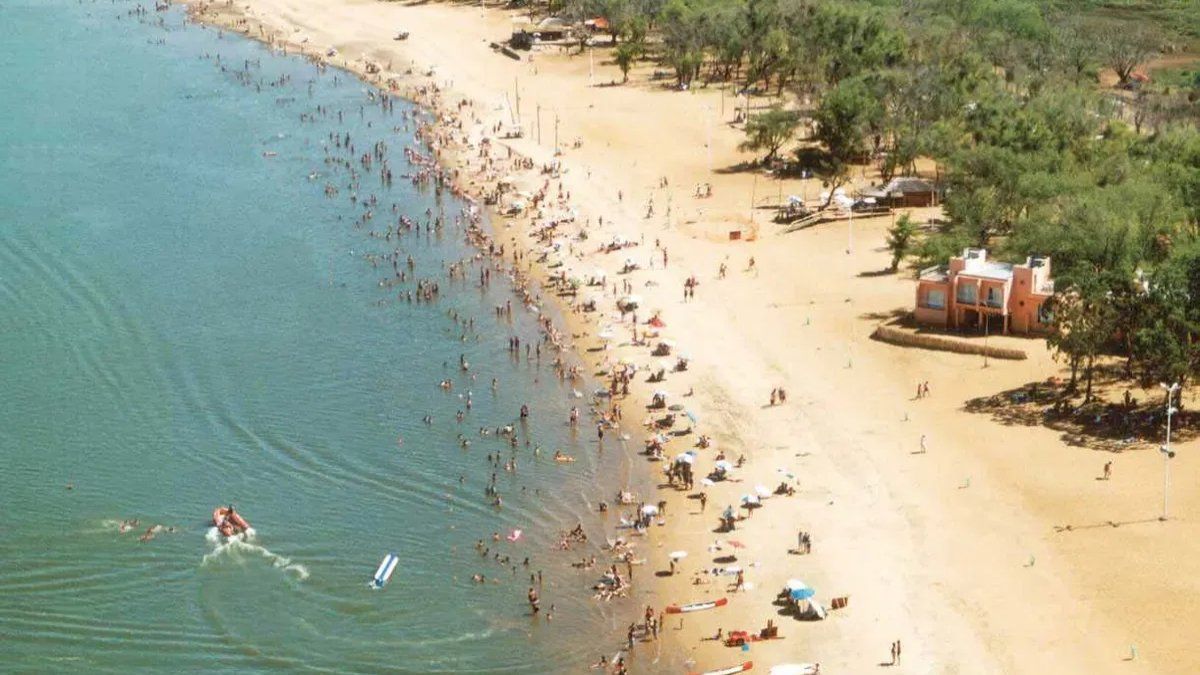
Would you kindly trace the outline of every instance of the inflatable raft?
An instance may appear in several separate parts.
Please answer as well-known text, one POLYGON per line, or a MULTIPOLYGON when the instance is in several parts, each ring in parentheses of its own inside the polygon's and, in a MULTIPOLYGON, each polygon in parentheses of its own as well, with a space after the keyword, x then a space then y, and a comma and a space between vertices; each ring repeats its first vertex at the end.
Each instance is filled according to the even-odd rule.
POLYGON ((213 513, 213 523, 221 534, 227 537, 246 532, 250 527, 247 521, 239 514, 227 507, 217 507, 213 513))

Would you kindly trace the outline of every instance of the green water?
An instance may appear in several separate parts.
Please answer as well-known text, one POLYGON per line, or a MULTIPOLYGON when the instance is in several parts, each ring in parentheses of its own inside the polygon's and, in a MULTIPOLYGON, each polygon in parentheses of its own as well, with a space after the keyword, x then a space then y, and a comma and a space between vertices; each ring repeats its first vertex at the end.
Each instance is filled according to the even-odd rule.
POLYGON ((413 142, 407 103, 385 112, 358 81, 184 21, 180 11, 132 17, 132 3, 7 0, 0 4, 0 101, 0 486, 0 670, 89 672, 259 670, 553 672, 576 669, 613 645, 622 606, 598 605, 587 596, 592 577, 568 566, 572 555, 549 551, 555 532, 582 520, 596 539, 606 531, 589 509, 629 472, 628 456, 616 445, 598 453, 592 434, 573 435, 565 421, 574 400, 548 366, 510 358, 506 338, 536 339, 536 318, 518 310, 510 323, 496 320, 492 308, 513 296, 498 273, 489 289, 447 278, 441 266, 470 255, 453 220, 464 205, 410 185, 402 147, 413 142), (351 133, 359 155, 385 139, 396 180, 389 190, 367 174, 359 196, 378 195, 380 217, 356 228, 364 207, 350 203, 347 170, 324 163, 329 132, 351 133), (483 491, 493 470, 484 457, 507 446, 477 429, 511 423, 524 402, 534 411, 522 433, 516 474, 498 470, 504 509, 493 509, 483 491), (363 258, 397 249, 415 258, 415 276, 439 280, 442 298, 431 305, 396 300, 412 283, 381 287, 392 271, 363 258), (213 506, 234 502, 258 532, 251 545, 222 546, 208 531, 213 506), (367 235, 393 222, 392 203, 421 224, 428 208, 447 217, 446 230, 384 241, 367 235), (514 528, 527 531, 519 544, 490 545, 513 557, 517 571, 475 554, 475 539, 514 528), (557 604, 554 622, 534 621, 523 604, 528 574, 545 570, 544 604, 557 604), (402 564, 386 589, 372 592, 366 583, 387 551, 400 553, 402 564), (477 321, 465 342, 448 311, 477 321), (567 468, 548 460, 555 447, 581 458, 567 468), (469 388, 475 404, 460 425, 453 418, 469 388), (177 528, 141 543, 138 535, 155 523, 177 528), (456 366, 464 353, 479 381, 471 385, 456 366), (540 461, 523 445, 526 439, 546 449, 540 461), (444 377, 456 378, 452 394, 435 386, 444 377), (472 585, 475 571, 501 582, 472 585), (319 105, 332 113, 302 124, 319 105), (140 520, 133 532, 118 531, 126 519, 140 520), (341 186, 334 199, 323 194, 326 183, 341 186), (459 433, 474 441, 469 451, 459 448, 459 433))

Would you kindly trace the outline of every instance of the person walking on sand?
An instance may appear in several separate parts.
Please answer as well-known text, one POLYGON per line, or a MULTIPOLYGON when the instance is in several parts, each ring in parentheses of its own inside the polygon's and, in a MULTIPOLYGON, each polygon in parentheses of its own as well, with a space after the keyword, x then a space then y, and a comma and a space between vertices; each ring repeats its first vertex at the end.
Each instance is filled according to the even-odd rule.
POLYGON ((925 454, 927 451, 927 438, 925 434, 920 435, 919 447, 920 445, 919 454, 925 454))
POLYGON ((1103 480, 1110 480, 1112 471, 1112 461, 1110 460, 1105 463, 1103 467, 1103 480))
POLYGON ((891 655, 889 666, 896 666, 897 652, 897 644, 894 640, 890 646, 890 657, 891 655))
POLYGON ((895 661, 897 665, 901 663, 901 641, 897 640, 895 644, 895 661))
POLYGON ((706 507, 707 499, 706 493, 701 492, 699 498, 702 513, 704 512, 706 507))

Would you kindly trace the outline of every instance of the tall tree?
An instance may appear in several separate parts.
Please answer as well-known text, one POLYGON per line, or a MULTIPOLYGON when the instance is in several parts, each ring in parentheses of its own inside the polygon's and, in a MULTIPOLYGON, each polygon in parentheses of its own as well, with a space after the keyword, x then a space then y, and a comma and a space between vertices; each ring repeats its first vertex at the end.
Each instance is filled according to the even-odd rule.
POLYGON ((1131 26, 1125 23, 1113 23, 1098 33, 1098 46, 1105 64, 1114 70, 1119 79, 1120 84, 1128 83, 1135 69, 1146 62, 1157 51, 1161 38, 1147 28, 1140 26, 1131 26))
POLYGON ((782 146, 792 139, 801 119, 797 112, 774 106, 766 112, 752 116, 745 126, 746 139, 739 145, 740 149, 754 151, 767 151, 763 162, 768 163, 774 159, 782 146))
POLYGON ((897 271, 902 260, 908 253, 912 244, 912 239, 917 230, 915 223, 913 223, 909 214, 905 213, 895 220, 895 224, 887 231, 886 245, 891 253, 891 259, 890 268, 893 272, 897 271))

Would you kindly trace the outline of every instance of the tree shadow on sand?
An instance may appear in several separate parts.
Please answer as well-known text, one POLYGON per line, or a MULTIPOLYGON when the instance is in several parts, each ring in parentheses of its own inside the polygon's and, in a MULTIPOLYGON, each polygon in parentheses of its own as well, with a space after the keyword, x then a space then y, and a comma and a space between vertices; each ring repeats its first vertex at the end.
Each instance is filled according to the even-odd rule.
MULTIPOLYGON (((1033 382, 992 395, 968 400, 963 407, 968 412, 989 415, 1001 424, 1019 426, 1042 426, 1060 432, 1063 441, 1073 446, 1114 453, 1157 446, 1164 435, 1165 413, 1159 401, 1140 403, 1134 399, 1129 405, 1114 403, 1098 399, 1083 404, 1060 381, 1052 380, 1033 382)), ((1172 419, 1173 440, 1185 441, 1196 436, 1194 429, 1197 416, 1190 412, 1179 412, 1172 419)))

